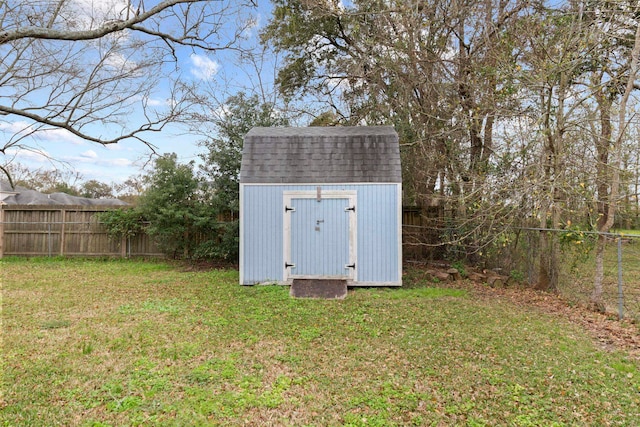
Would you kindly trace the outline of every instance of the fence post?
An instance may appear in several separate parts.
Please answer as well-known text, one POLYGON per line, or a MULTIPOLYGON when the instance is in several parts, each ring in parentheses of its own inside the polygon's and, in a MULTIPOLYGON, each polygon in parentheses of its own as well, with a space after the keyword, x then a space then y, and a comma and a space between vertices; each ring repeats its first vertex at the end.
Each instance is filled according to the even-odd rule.
POLYGON ((624 300, 623 289, 622 266, 622 235, 619 235, 617 241, 617 247, 618 269, 618 314, 619 320, 622 320, 624 316, 624 300))
POLYGON ((120 254, 121 258, 126 258, 127 250, 127 239, 125 235, 124 234, 121 238, 120 247, 120 254))
POLYGON ((59 236, 60 244, 60 256, 64 256, 65 252, 66 240, 66 211, 65 209, 61 209, 61 221, 60 238, 59 236))
POLYGON ((52 249, 51 230, 51 224, 50 221, 47 225, 48 233, 48 257, 51 257, 52 255, 52 249))
POLYGON ((5 240, 5 227, 4 223, 5 217, 5 212, 3 208, 4 204, 0 203, 0 258, 3 258, 4 254, 5 240))

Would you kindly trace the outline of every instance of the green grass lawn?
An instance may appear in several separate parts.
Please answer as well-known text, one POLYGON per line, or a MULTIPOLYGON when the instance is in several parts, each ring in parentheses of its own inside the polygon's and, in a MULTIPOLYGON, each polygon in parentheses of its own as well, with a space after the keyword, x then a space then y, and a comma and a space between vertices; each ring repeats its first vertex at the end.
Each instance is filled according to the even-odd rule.
POLYGON ((640 230, 624 229, 615 229, 611 231, 614 233, 618 233, 627 236, 631 235, 632 236, 640 236, 640 230))
POLYGON ((185 272, 161 262, 13 259, 0 261, 2 280, 2 350, 3 394, 0 399, 0 424, 7 426, 117 426, 140 425, 195 426, 217 425, 368 426, 445 425, 478 426, 640 426, 640 363, 626 354, 601 351, 578 327, 536 311, 479 298, 461 291, 408 279, 403 289, 356 289, 343 301, 293 300, 285 287, 240 287, 236 271, 185 272))

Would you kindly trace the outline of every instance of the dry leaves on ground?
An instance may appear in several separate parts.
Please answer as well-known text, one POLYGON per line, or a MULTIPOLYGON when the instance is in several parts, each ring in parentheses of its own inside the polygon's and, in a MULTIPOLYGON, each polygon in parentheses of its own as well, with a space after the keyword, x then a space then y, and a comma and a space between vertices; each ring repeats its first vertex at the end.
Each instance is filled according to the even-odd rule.
POLYGON ((539 291, 519 286, 515 287, 493 288, 481 283, 466 281, 460 281, 455 284, 466 289, 479 298, 503 299, 510 304, 538 310, 546 314, 563 318, 587 331, 601 347, 607 350, 620 350, 628 352, 632 357, 640 359, 640 329, 637 324, 625 320, 619 321, 615 315, 599 313, 584 306, 570 304, 567 300, 556 294, 539 291))

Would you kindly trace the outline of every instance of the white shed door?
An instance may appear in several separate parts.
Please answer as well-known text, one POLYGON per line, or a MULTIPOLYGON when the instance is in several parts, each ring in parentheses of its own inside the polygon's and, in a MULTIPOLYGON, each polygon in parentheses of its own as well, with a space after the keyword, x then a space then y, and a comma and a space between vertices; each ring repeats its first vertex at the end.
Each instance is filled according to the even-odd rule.
POLYGON ((293 197, 289 198, 287 214, 289 218, 289 236, 284 237, 289 239, 289 254, 286 267, 290 277, 335 278, 353 278, 355 269, 353 233, 351 227, 355 220, 355 208, 352 197, 327 198, 293 197))

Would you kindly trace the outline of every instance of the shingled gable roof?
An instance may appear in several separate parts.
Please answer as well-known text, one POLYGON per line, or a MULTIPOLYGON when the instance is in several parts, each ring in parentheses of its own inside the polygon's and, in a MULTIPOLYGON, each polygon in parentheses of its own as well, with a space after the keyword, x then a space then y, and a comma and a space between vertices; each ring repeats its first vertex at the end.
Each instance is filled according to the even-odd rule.
POLYGON ((391 126, 355 126, 353 127, 327 127, 273 128, 257 127, 250 130, 244 139, 240 178, 240 183, 364 183, 368 182, 401 183, 401 171, 398 136, 391 126))

